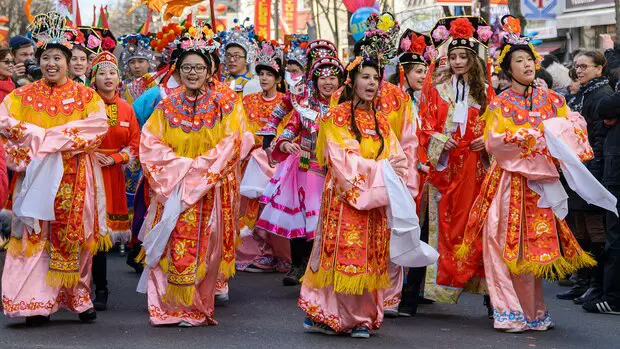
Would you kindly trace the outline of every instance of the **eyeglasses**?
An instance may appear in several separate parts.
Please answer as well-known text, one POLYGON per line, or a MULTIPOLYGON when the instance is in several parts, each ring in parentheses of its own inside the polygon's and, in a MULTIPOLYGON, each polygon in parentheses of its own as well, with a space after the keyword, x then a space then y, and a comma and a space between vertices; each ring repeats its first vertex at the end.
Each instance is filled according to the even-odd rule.
POLYGON ((10 60, 2 60, 4 61, 0 61, 1 62, 6 65, 14 65, 15 63, 14 61, 10 60))
POLYGON ((232 61, 238 61, 247 57, 243 55, 234 55, 226 54, 225 57, 227 60, 232 61))
POLYGON ((582 71, 586 70, 591 67, 595 67, 597 65, 578 64, 580 65, 575 65, 575 70, 578 71, 582 71))
POLYGON ((182 65, 180 68, 181 72, 187 74, 189 74, 193 69, 197 74, 201 74, 203 73, 207 70, 207 66, 203 65, 193 65, 195 66, 189 65, 182 65))

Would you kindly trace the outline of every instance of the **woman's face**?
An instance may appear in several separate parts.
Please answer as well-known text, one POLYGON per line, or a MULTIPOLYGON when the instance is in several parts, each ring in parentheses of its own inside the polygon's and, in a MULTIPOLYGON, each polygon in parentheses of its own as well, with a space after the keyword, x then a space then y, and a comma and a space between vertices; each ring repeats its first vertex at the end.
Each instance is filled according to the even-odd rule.
POLYGON ((356 96, 360 99, 365 102, 370 102, 376 97, 378 90, 380 79, 379 73, 376 68, 372 67, 363 67, 356 75, 354 83, 354 89, 356 96))
POLYGON ((512 75, 513 79, 521 84, 529 85, 534 81, 536 73, 535 64, 534 58, 527 52, 522 50, 518 50, 511 55, 510 67, 510 71, 512 75))
POLYGON ((79 49, 72 49, 72 57, 70 61, 69 67, 69 71, 72 77, 76 77, 86 75, 87 70, 89 65, 88 60, 87 54, 83 51, 79 49))
POLYGON ((208 68, 204 59, 200 56, 196 54, 189 54, 181 63, 179 69, 181 77, 181 82, 187 89, 192 90, 197 90, 201 88, 206 82, 208 78, 208 68))
POLYGON ((63 83, 67 76, 68 65, 66 56, 60 49, 56 48, 52 48, 45 51, 41 54, 39 62, 43 76, 48 83, 52 83, 56 84, 63 83))
POLYGON ((328 98, 338 89, 339 85, 339 81, 338 77, 334 76, 322 76, 317 79, 317 87, 321 95, 328 98))
POLYGON ((259 82, 262 89, 262 90, 266 92, 271 90, 277 86, 275 85, 279 82, 279 78, 275 78, 277 77, 270 71, 266 69, 261 69, 258 75, 259 77, 259 82))
POLYGON ((406 75, 406 79, 405 84, 406 82, 407 87, 414 91, 421 91, 425 80, 428 69, 426 65, 420 64, 416 64, 406 75))
POLYGON ((585 55, 581 55, 576 58, 575 63, 575 68, 578 80, 581 85, 584 85, 591 80, 598 77, 602 77, 603 68, 602 66, 596 65, 591 57, 585 55))
POLYGON ((115 92, 118 88, 120 82, 120 78, 117 69, 110 67, 105 67, 105 66, 97 69, 95 82, 97 90, 106 93, 115 92))
POLYGON ((458 48, 450 51, 448 59, 449 61, 449 65, 452 71, 456 75, 466 75, 471 65, 466 49, 458 48))
POLYGON ((4 79, 12 77, 14 65, 14 61, 13 56, 9 53, 1 60, 0 61, 0 78, 4 79))

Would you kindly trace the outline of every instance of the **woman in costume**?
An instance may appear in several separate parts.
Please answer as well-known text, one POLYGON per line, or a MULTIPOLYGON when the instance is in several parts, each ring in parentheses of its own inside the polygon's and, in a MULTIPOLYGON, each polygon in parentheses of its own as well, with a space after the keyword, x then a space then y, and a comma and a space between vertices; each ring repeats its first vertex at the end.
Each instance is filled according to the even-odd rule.
POLYGON ((67 19, 56 11, 36 16, 29 29, 37 43, 37 55, 44 78, 14 91, 6 97, 0 107, 0 131, 5 139, 8 168, 15 172, 12 198, 13 226, 2 278, 3 312, 10 317, 26 316, 26 324, 37 325, 49 321, 49 316, 63 307, 77 314, 82 322, 91 322, 97 318, 90 297, 91 257, 99 248, 104 249, 111 245, 105 222, 105 200, 101 171, 93 151, 98 147, 108 128, 105 106, 100 97, 91 89, 67 78, 72 45, 68 38, 77 33, 64 25, 67 19))
POLYGON ((408 172, 407 160, 389 123, 389 116, 374 108, 374 100, 378 95, 384 66, 396 53, 398 24, 383 30, 379 29, 378 16, 371 16, 368 34, 356 44, 355 51, 356 59, 348 66, 350 83, 343 95, 343 102, 328 112, 321 120, 316 150, 319 166, 328 166, 322 198, 320 234, 316 236, 311 257, 303 281, 298 305, 305 312, 304 327, 310 331, 331 334, 351 332, 351 336, 357 338, 369 338, 371 330, 379 328, 383 319, 383 290, 390 284, 388 270, 390 235, 386 213, 388 199, 383 173, 390 165, 402 180, 406 180, 408 172))
MULTIPOLYGON (((191 26, 177 43, 182 51, 177 63, 184 89, 169 96, 161 102, 143 127, 140 149, 140 157, 145 175, 154 194, 144 224, 143 241, 146 265, 137 290, 148 293, 148 305, 151 323, 155 325, 174 324, 181 326, 194 326, 214 324, 214 301, 216 282, 222 258, 223 233, 236 224, 235 193, 238 189, 234 174, 239 171, 239 160, 245 150, 241 139, 243 128, 243 109, 240 98, 234 92, 220 93, 209 84, 212 66, 211 53, 218 46, 209 27, 191 26)), ((248 144, 252 144, 251 134, 245 133, 250 139, 248 144)))
MULTIPOLYGON (((462 242, 469 212, 479 191, 486 172, 485 161, 489 161, 484 149, 483 135, 484 123, 479 117, 486 108, 487 102, 492 95, 492 87, 485 86, 484 69, 479 61, 477 53, 480 45, 485 45, 493 34, 483 20, 477 17, 453 17, 441 19, 430 33, 436 47, 447 44, 449 72, 433 86, 429 83, 423 89, 420 107, 422 126, 420 134, 420 144, 426 150, 425 164, 430 167, 426 180, 428 187, 428 206, 429 242, 441 254, 438 262, 427 270, 424 291, 427 298, 438 302, 455 303, 464 289, 473 292, 484 293, 483 271, 481 263, 474 263, 475 259, 462 261, 454 256, 455 247, 462 242)), ((475 247, 481 252, 479 242, 475 247)))
MULTIPOLYGON (((236 268, 241 271, 254 272, 288 271, 290 260, 290 251, 287 240, 279 236, 274 236, 261 229, 255 229, 256 222, 261 211, 260 198, 274 173, 274 169, 270 164, 266 153, 262 146, 261 137, 254 136, 255 145, 248 158, 243 159, 241 167, 243 175, 240 187, 241 198, 240 223, 242 241, 236 252, 236 268)), ((282 48, 276 43, 265 41, 260 41, 257 57, 256 72, 263 91, 245 96, 243 100, 247 130, 253 134, 265 125, 276 106, 280 104, 284 94, 278 91, 278 86, 281 82, 283 73, 282 61, 283 55, 282 48)))
POLYGON ((461 259, 480 258, 477 250, 481 233, 485 273, 494 314, 494 327, 505 332, 542 331, 552 328, 553 324, 544 304, 542 278, 554 279, 565 277, 581 267, 593 266, 595 262, 579 245, 564 220, 568 210, 567 197, 559 178, 558 168, 562 169, 572 189, 587 201, 615 212, 615 200, 580 162, 592 158, 593 153, 588 141, 585 120, 578 114, 569 110, 562 96, 550 89, 535 86, 535 72, 540 58, 527 38, 520 37, 520 22, 512 16, 505 16, 502 20, 506 31, 505 44, 499 59, 501 69, 511 78, 511 87, 493 99, 483 117, 486 121, 485 134, 485 145, 494 160, 470 214, 464 242, 457 252, 461 259))
POLYGON ((316 156, 316 145, 321 117, 327 113, 330 95, 339 88, 343 81, 344 68, 337 58, 327 57, 315 61, 308 75, 311 79, 314 90, 310 97, 307 108, 298 106, 275 143, 272 153, 273 160, 281 163, 272 180, 261 198, 261 203, 266 205, 257 223, 257 227, 290 240, 292 268, 283 280, 284 285, 292 286, 298 284, 306 268, 319 217, 319 213, 325 175, 325 169, 318 164, 316 156))
MULTIPOLYGON (((127 242, 130 236, 130 223, 125 192, 125 181, 123 168, 131 162, 137 162, 138 150, 140 138, 140 128, 133 110, 129 104, 120 98, 119 92, 120 74, 116 58, 111 52, 103 51, 93 60, 92 79, 92 85, 105 102, 109 128, 107 133, 95 154, 99 164, 102 168, 103 182, 106 194, 106 224, 113 235, 114 241, 127 242)), ((98 253, 93 259, 93 280, 96 287, 94 305, 96 310, 105 310, 107 306, 108 291, 107 284, 107 262, 105 253, 98 253)))

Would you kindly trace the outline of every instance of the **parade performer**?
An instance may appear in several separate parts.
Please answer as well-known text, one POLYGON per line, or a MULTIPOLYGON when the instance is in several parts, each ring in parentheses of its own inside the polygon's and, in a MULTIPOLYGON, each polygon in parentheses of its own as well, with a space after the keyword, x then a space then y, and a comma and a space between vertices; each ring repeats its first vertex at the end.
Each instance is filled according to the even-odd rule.
MULTIPOLYGON (((145 175, 154 194, 144 224, 143 241, 146 266, 138 287, 138 291, 148 293, 148 304, 151 323, 155 325, 176 324, 183 326, 214 325, 214 301, 216 281, 221 266, 224 231, 231 230, 230 225, 235 225, 236 210, 235 195, 239 185, 233 180, 238 177, 240 157, 247 153, 241 138, 244 125, 242 102, 234 92, 218 93, 208 84, 212 66, 211 53, 218 45, 211 30, 205 26, 192 26, 182 34, 178 44, 183 51, 177 61, 184 89, 163 99, 143 127, 140 149, 140 157, 145 175)), ((252 134, 245 133, 249 146, 253 143, 252 134)))
MULTIPOLYGON (((93 60, 92 79, 92 85, 105 102, 109 128, 107 133, 95 154, 102 169, 103 180, 106 196, 106 223, 109 230, 113 235, 114 241, 127 242, 130 236, 130 223, 125 192, 125 181, 123 168, 131 162, 138 162, 138 151, 140 136, 140 128, 132 108, 129 104, 120 98, 119 88, 120 82, 120 73, 115 56, 111 52, 103 51, 93 60)), ((93 280, 96 287, 94 305, 97 310, 105 310, 107 306, 108 291, 107 284, 107 268, 106 253, 99 252, 93 259, 93 280)))
POLYGON ((239 24, 238 18, 234 20, 235 26, 229 30, 218 33, 222 45, 224 49, 221 52, 220 60, 225 63, 224 68, 225 70, 220 80, 225 83, 242 97, 254 93, 261 91, 257 78, 253 71, 253 65, 255 62, 257 51, 256 40, 256 36, 253 25, 248 24, 250 18, 246 18, 243 23, 239 24))
MULTIPOLYGON (((240 216, 240 223, 242 242, 236 252, 236 268, 241 271, 254 272, 266 272, 275 271, 284 272, 290 270, 290 251, 288 241, 282 237, 272 235, 261 229, 255 229, 256 221, 261 211, 259 200, 274 173, 274 168, 270 165, 266 152, 262 146, 261 137, 255 136, 255 146, 248 158, 244 159, 241 166, 243 177, 240 186, 241 199, 240 216)), ((284 95, 277 90, 283 75, 283 54, 282 49, 276 42, 260 41, 257 55, 256 72, 263 91, 245 96, 243 102, 246 118, 246 126, 248 131, 254 134, 266 124, 274 108, 279 105, 284 95)))
POLYGON ((93 65, 92 62, 99 53, 105 51, 113 53, 117 45, 116 39, 112 32, 107 28, 84 26, 78 27, 84 38, 84 42, 83 47, 86 49, 88 66, 87 72, 91 70, 93 65))
POLYGON ((596 262, 581 248, 564 220, 568 210, 567 195, 561 183, 558 168, 562 170, 571 188, 588 202, 616 213, 616 200, 596 179, 581 162, 593 158, 593 153, 588 141, 585 120, 578 114, 569 110, 563 97, 549 88, 535 86, 536 71, 540 58, 527 37, 520 37, 520 21, 510 15, 501 19, 506 31, 504 47, 499 58, 500 67, 512 81, 511 87, 493 99, 483 117, 486 121, 484 132, 486 148, 493 157, 493 162, 470 214, 464 241, 457 251, 457 255, 464 260, 479 259, 482 245, 485 272, 494 315, 494 327, 505 332, 542 331, 552 328, 553 324, 544 304, 542 278, 552 279, 563 278, 580 268, 593 266, 596 262))
POLYGON ((486 172, 485 163, 489 159, 484 149, 483 135, 484 123, 479 117, 484 111, 493 92, 492 86, 485 86, 484 70, 477 53, 480 46, 485 46, 492 34, 490 28, 479 17, 453 17, 440 19, 431 32, 436 49, 447 43, 449 73, 434 86, 426 84, 422 93, 420 114, 423 128, 420 133, 420 144, 426 151, 426 165, 430 167, 426 182, 428 186, 428 205, 429 243, 440 252, 439 262, 427 270, 424 291, 427 298, 438 302, 456 303, 463 290, 485 294, 482 265, 476 260, 459 260, 454 256, 455 247, 462 242, 468 215, 481 186, 486 172))
POLYGON ((286 48, 285 62, 286 64, 285 72, 292 76, 297 76, 302 75, 305 73, 307 66, 307 60, 306 53, 309 39, 308 35, 304 34, 292 34, 292 38, 290 44, 286 48))
POLYGON ((290 240, 292 266, 289 272, 283 280, 284 285, 292 286, 298 284, 305 271, 312 246, 318 221, 326 169, 318 164, 316 156, 316 145, 320 119, 327 113, 331 94, 339 88, 344 78, 344 68, 338 59, 333 57, 327 57, 316 60, 308 74, 314 89, 308 101, 308 107, 302 107, 297 104, 293 114, 275 143, 272 154, 274 160, 281 163, 261 199, 261 203, 266 205, 257 223, 257 227, 290 240))
MULTIPOLYGON (((330 334, 351 332, 351 337, 368 339, 371 330, 379 328, 382 322, 384 306, 383 291, 390 283, 388 272, 388 261, 391 257, 391 233, 388 224, 388 203, 391 199, 387 183, 398 183, 399 198, 405 200, 415 210, 410 192, 405 184, 411 172, 416 171, 408 166, 407 159, 389 122, 390 116, 374 107, 381 83, 384 66, 396 55, 398 24, 391 18, 371 14, 367 22, 369 29, 362 40, 357 43, 354 52, 356 59, 347 66, 350 82, 342 98, 342 103, 328 112, 321 120, 316 152, 319 165, 328 167, 323 194, 319 234, 315 238, 312 254, 303 281, 298 305, 305 312, 304 327, 311 331, 330 334)), ((417 246, 422 246, 418 236, 415 240, 417 246)), ((415 217, 414 212, 407 213, 415 217)))
POLYGON ((0 131, 5 141, 8 168, 16 172, 12 199, 9 206, 13 211, 13 225, 2 278, 2 296, 4 313, 11 317, 25 316, 27 324, 35 325, 47 322, 51 314, 63 307, 79 315, 80 321, 91 322, 97 317, 90 297, 91 257, 99 249, 108 249, 111 245, 105 222, 105 195, 101 171, 93 151, 98 147, 108 128, 104 102, 93 90, 67 78, 72 45, 68 38, 76 32, 66 26, 66 18, 58 12, 36 15, 29 29, 37 43, 37 56, 42 69, 43 79, 15 90, 5 98, 0 107, 0 131))

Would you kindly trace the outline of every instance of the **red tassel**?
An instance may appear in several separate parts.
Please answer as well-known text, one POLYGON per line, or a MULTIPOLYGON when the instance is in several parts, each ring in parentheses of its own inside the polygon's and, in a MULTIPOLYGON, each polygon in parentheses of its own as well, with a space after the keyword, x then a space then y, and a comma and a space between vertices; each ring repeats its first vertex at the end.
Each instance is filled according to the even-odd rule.
POLYGON ((405 75, 403 66, 400 63, 399 68, 399 80, 400 88, 404 91, 406 91, 405 84, 405 75))

